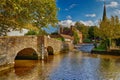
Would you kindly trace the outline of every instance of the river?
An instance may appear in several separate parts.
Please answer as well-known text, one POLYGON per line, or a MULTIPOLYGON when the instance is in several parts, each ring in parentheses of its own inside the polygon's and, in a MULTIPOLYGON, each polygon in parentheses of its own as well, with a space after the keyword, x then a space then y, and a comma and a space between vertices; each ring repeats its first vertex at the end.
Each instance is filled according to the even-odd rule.
POLYGON ((35 60, 15 60, 15 67, 11 69, 7 70, 3 72, 0 72, 0 80, 120 80, 120 57, 118 56, 103 55, 95 54, 91 54, 87 52, 75 51, 74 52, 62 53, 57 55, 51 56, 49 56, 47 60, 43 61, 44 60, 39 61, 35 60))

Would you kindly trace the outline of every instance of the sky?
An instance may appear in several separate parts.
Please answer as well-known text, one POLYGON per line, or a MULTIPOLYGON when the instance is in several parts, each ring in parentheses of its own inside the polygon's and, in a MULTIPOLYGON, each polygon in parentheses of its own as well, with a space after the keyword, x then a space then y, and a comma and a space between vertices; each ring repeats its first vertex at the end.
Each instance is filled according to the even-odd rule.
MULTIPOLYGON (((92 26, 97 25, 100 20, 102 19, 103 13, 103 9, 104 1, 105 1, 107 10, 107 17, 110 18, 112 14, 113 16, 115 15, 119 16, 120 19, 120 0, 57 0, 56 1, 57 8, 60 10, 57 12, 57 17, 60 22, 58 23, 64 27, 70 27, 70 25, 74 25, 76 21, 77 22, 80 22, 86 25, 92 26)), ((54 32, 58 30, 58 28, 54 28, 50 26, 48 29, 44 29, 49 33, 50 33, 54 32)))
MULTIPOLYGON (((119 16, 120 19, 120 0, 56 0, 56 3, 57 7, 59 10, 57 14, 57 17, 60 22, 58 23, 64 27, 70 27, 70 25, 74 25, 76 21, 77 22, 80 22, 84 24, 84 25, 91 26, 98 25, 98 22, 102 19, 103 13, 103 9, 104 3, 105 1, 106 7, 107 17, 110 18, 111 16, 115 16, 115 15, 119 16)), ((49 33, 56 31, 57 31, 58 28, 54 28, 50 27, 50 28, 45 30, 49 33)))
MULTIPOLYGON (((56 2, 58 9, 59 7, 58 15, 57 17, 59 18, 57 19, 61 21, 61 24, 65 23, 69 22, 68 23, 72 21, 73 23, 73 25, 76 21, 81 22, 86 25, 97 25, 99 20, 101 19, 103 14, 103 10, 104 0, 57 0, 57 2, 56 2)), ((118 15, 119 17, 120 13, 120 0, 105 0, 106 5, 107 9, 107 16, 109 19, 111 15, 118 15)))

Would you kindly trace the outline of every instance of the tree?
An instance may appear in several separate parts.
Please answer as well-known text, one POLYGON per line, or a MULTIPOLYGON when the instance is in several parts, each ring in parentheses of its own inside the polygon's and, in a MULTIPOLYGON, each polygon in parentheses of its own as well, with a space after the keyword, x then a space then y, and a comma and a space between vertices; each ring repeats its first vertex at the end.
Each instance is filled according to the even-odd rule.
POLYGON ((96 37, 100 37, 100 29, 97 25, 95 28, 94 26, 94 36, 96 37))
POLYGON ((0 28, 1 26, 0 31, 1 31, 0 35, 6 35, 6 31, 7 32, 14 29, 20 29, 25 28, 30 29, 32 27, 39 28, 47 26, 46 27, 50 24, 54 26, 57 21, 57 11, 56 4, 55 0, 1 0, 0 5, 0 28), (26 27, 27 24, 32 24, 32 26, 30 27, 26 27))
POLYGON ((85 40, 88 36, 88 31, 89 27, 84 25, 85 24, 79 23, 81 22, 76 22, 75 26, 81 33, 82 31, 83 37, 85 40))
POLYGON ((120 30, 119 32, 120 28, 120 22, 118 16, 111 16, 111 18, 110 19, 106 19, 106 20, 100 22, 100 27, 99 28, 100 34, 99 34, 101 38, 105 41, 106 41, 106 42, 108 46, 108 47, 112 46, 112 40, 115 39, 120 38, 120 30))
POLYGON ((37 32, 33 30, 29 30, 25 35, 38 35, 38 33, 37 32))
POLYGON ((31 30, 30 30, 24 35, 47 35, 49 33, 45 33, 47 32, 41 29, 39 31, 31 30))
MULTIPOLYGON (((116 39, 120 38, 120 21, 118 16, 114 16, 114 25, 113 23, 114 29, 114 38, 116 39)), ((111 22, 113 22, 112 20, 111 22)))
POLYGON ((94 34, 96 26, 90 26, 88 32, 88 38, 92 40, 93 39, 95 38, 95 32, 94 34))
POLYGON ((77 29, 74 29, 73 32, 74 41, 73 42, 74 44, 78 44, 80 39, 79 34, 78 36, 79 33, 77 29))

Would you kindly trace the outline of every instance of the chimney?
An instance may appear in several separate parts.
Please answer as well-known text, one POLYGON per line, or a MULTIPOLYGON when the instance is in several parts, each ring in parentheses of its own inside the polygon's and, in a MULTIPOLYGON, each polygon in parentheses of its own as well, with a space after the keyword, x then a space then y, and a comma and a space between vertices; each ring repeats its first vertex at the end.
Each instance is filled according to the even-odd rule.
POLYGON ((72 31, 73 31, 74 26, 72 24, 70 27, 71 32, 72 31))
POLYGON ((59 30, 59 34, 62 34, 63 32, 63 28, 60 24, 59 30))

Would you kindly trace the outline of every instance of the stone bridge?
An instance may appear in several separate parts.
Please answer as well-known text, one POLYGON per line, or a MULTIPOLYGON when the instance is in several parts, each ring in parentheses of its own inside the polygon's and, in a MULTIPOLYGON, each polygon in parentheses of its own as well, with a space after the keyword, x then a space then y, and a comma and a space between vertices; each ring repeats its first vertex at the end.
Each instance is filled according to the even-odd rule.
POLYGON ((33 49, 36 53, 38 57, 38 59, 44 58, 45 54, 43 53, 45 53, 45 49, 47 49, 49 47, 53 49, 53 51, 52 49, 53 53, 57 53, 60 52, 63 47, 63 43, 60 41, 55 39, 49 38, 45 36, 13 36, 9 37, 11 36, 7 37, 8 36, 4 37, 0 37, 0 66, 2 65, 9 64, 13 64, 18 53, 23 50, 26 49, 33 49))

